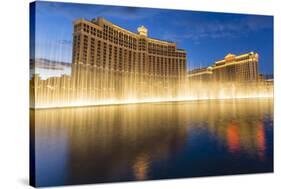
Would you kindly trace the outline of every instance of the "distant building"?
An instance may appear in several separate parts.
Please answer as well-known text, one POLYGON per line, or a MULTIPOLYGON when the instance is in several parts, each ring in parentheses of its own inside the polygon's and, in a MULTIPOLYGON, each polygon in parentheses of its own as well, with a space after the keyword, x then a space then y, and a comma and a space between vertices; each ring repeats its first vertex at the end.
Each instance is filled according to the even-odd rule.
POLYGON ((258 63, 259 58, 257 53, 251 52, 250 53, 239 55, 237 56, 233 54, 227 54, 223 60, 216 61, 212 66, 205 68, 196 69, 189 72, 188 73, 188 78, 192 80, 209 81, 240 82, 254 82, 259 80, 258 63))
POLYGON ((138 27, 138 33, 131 32, 108 21, 102 18, 98 18, 91 21, 80 19, 74 21, 73 48, 73 63, 76 64, 91 65, 95 67, 122 72, 132 72, 150 75, 154 75, 163 77, 167 77, 171 76, 175 77, 184 76, 186 73, 186 51, 181 49, 177 49, 176 44, 177 43, 152 38, 148 37, 148 31, 144 26, 138 27))
POLYGON ((213 79, 213 73, 211 65, 210 67, 201 68, 192 70, 188 72, 188 77, 191 79, 199 81, 205 81, 203 82, 210 81, 213 79))

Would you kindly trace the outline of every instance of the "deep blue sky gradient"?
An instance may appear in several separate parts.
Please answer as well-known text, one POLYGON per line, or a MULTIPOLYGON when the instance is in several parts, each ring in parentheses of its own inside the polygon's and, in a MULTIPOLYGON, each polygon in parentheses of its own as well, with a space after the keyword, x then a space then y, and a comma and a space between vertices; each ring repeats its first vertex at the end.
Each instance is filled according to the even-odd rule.
POLYGON ((75 19, 82 18, 90 20, 97 17, 103 17, 111 22, 136 33, 136 28, 142 25, 148 28, 149 36, 150 37, 177 42, 178 48, 186 49, 187 53, 189 70, 191 69, 208 66, 212 64, 217 60, 223 59, 226 54, 231 53, 235 54, 246 53, 252 51, 258 52, 260 56, 260 72, 267 74, 273 74, 273 16, 268 16, 237 14, 233 14, 202 12, 147 8, 123 7, 82 4, 48 2, 36 2, 36 58, 45 58, 58 61, 71 62, 72 38, 73 27, 72 23, 75 19))

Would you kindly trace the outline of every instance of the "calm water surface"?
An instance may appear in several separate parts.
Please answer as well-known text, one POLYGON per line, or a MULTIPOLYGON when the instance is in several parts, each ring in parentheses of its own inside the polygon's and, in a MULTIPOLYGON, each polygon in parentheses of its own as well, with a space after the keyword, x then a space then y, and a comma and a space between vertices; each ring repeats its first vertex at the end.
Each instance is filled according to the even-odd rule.
POLYGON ((273 172, 273 99, 254 99, 252 100, 240 100, 206 101, 182 103, 150 104, 61 109, 31 111, 31 116, 36 115, 34 120, 36 136, 35 140, 36 184, 42 186, 109 182, 173 178, 238 174, 269 172, 273 172))

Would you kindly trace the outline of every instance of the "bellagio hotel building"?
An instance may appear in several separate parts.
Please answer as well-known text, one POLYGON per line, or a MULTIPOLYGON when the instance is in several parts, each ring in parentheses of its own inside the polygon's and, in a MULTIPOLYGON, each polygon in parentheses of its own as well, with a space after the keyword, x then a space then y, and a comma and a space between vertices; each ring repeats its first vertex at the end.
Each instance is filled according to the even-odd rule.
POLYGON ((73 47, 73 55, 72 60, 73 64, 91 65, 92 66, 108 70, 112 70, 117 72, 136 73, 143 74, 149 76, 158 76, 166 78, 177 78, 184 77, 186 73, 186 51, 176 47, 176 43, 148 37, 148 30, 143 26, 139 27, 136 33, 127 30, 108 21, 103 18, 98 18, 90 21, 83 19, 74 20, 73 47))

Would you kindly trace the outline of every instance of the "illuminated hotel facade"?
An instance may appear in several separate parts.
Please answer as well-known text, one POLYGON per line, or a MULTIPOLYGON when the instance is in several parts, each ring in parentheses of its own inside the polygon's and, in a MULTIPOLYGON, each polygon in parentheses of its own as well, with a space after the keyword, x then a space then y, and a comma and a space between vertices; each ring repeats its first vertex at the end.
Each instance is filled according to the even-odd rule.
POLYGON ((193 70, 188 73, 188 78, 191 80, 198 80, 208 82, 206 81, 210 81, 237 82, 257 82, 259 78, 258 66, 259 56, 257 53, 252 52, 240 55, 237 56, 233 54, 230 54, 226 55, 224 59, 222 60, 217 61, 211 66, 204 68, 197 69, 193 70))
POLYGON ((144 26, 138 27, 138 33, 131 32, 112 23, 102 18, 98 18, 91 21, 80 19, 74 21, 73 48, 73 56, 72 60, 73 64, 91 65, 92 66, 119 72, 138 73, 163 77, 173 77, 175 78, 184 77, 186 73, 186 51, 181 49, 177 49, 176 43, 156 39, 148 37, 148 31, 144 26))

